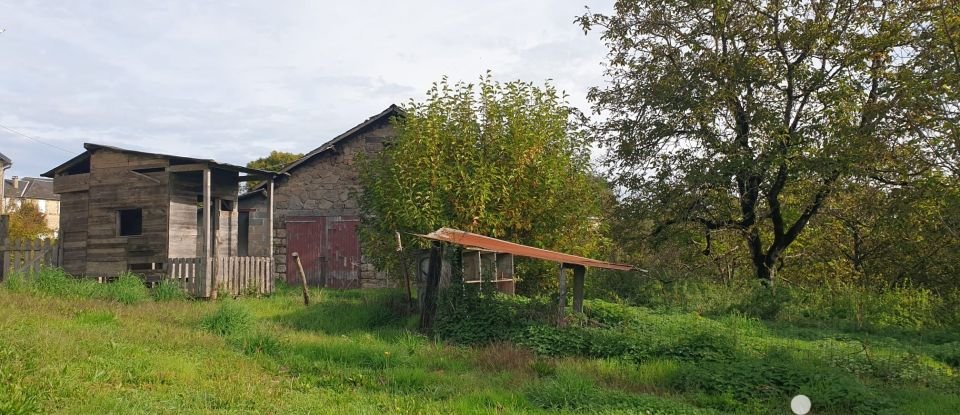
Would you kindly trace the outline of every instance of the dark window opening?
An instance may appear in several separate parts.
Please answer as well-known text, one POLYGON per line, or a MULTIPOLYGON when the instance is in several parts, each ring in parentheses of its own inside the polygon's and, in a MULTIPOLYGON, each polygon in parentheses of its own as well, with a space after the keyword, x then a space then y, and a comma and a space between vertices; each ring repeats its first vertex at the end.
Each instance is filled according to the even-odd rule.
POLYGON ((238 217, 238 256, 249 256, 249 236, 250 216, 249 212, 240 211, 238 217))
POLYGON ((162 172, 166 170, 166 168, 162 167, 157 167, 155 168, 147 168, 133 169, 134 172, 145 174, 162 172))
POLYGON ((85 159, 70 167, 61 173, 63 175, 70 175, 90 173, 90 168, 91 166, 89 157, 85 158, 85 159))
POLYGON ((220 200, 220 210, 223 211, 233 211, 234 201, 230 200, 220 200))
POLYGON ((143 227, 143 213, 142 209, 138 208, 136 209, 126 209, 118 211, 119 227, 119 236, 137 236, 142 235, 143 227))
POLYGON ((142 271, 162 269, 162 263, 129 263, 128 266, 128 270, 133 271, 142 271))

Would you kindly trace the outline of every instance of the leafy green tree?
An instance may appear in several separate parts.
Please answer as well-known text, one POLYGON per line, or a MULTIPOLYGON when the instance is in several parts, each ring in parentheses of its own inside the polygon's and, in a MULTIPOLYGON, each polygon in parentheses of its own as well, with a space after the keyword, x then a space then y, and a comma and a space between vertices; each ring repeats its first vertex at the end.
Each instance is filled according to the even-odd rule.
MULTIPOLYGON (((279 171, 291 163, 303 157, 303 153, 294 153, 272 150, 268 156, 256 159, 247 163, 245 167, 271 171, 279 171)), ((257 186, 261 182, 257 181, 251 181, 246 184, 247 189, 251 189, 257 186)))
POLYGON ((931 111, 916 118, 919 125, 918 129, 932 144, 932 151, 928 152, 934 168, 948 171, 955 179, 960 176, 960 2, 945 0, 915 0, 913 9, 917 16, 916 20, 923 23, 912 28, 919 40, 917 48, 919 55, 915 62, 916 76, 911 80, 917 84, 919 94, 913 99, 922 100, 931 100, 931 111))
MULTIPOLYGON (((361 163, 363 231, 366 252, 382 267, 396 270, 395 231, 427 233, 441 227, 451 227, 530 245, 584 255, 594 255, 601 251, 605 240, 603 236, 602 204, 607 190, 591 171, 589 147, 580 117, 551 84, 540 87, 524 82, 495 82, 488 73, 478 84, 457 83, 452 85, 445 78, 428 90, 426 101, 409 103, 404 109, 404 117, 393 120, 397 136, 385 150, 361 163)), ((406 236, 405 247, 418 242, 406 236)))
POLYGON ((7 209, 8 223, 7 237, 12 240, 31 240, 43 237, 49 237, 53 235, 52 230, 47 226, 46 215, 33 203, 29 202, 25 202, 17 206, 11 206, 7 209))
POLYGON ((654 2, 618 0, 613 15, 587 14, 578 19, 585 30, 599 29, 609 49, 606 71, 610 86, 593 88, 589 95, 597 111, 604 114, 602 143, 608 147, 608 164, 628 203, 634 203, 658 222, 657 231, 696 223, 706 235, 729 232, 743 237, 756 278, 772 284, 782 256, 848 178, 867 177, 890 183, 904 182, 925 173, 920 161, 928 138, 924 130, 944 102, 941 94, 926 91, 923 82, 934 78, 921 62, 923 53, 938 41, 923 42, 919 32, 931 14, 914 8, 907 2, 855 0, 787 1, 743 0, 666 0, 654 2))
POLYGON ((825 278, 887 286, 911 282, 936 290, 954 288, 960 267, 960 201, 960 189, 946 185, 946 178, 940 175, 931 175, 906 186, 882 186, 866 181, 847 183, 817 220, 811 222, 811 231, 799 238, 795 252, 797 258, 791 261, 792 275, 807 282, 826 284, 825 278))

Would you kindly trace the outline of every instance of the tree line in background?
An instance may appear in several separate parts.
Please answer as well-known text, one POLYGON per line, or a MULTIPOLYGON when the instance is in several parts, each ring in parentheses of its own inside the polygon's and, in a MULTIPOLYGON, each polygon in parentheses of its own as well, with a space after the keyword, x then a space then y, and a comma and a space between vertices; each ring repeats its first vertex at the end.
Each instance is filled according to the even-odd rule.
MULTIPOLYGON (((437 82, 422 102, 411 101, 394 123, 397 139, 381 153, 361 161, 364 254, 397 275, 404 259, 396 254, 395 232, 403 233, 405 247, 416 243, 407 233, 425 233, 448 226, 554 250, 636 263, 660 280, 762 281, 765 285, 845 283, 886 286, 914 283, 935 289, 955 287, 960 254, 960 5, 943 0, 906 2, 862 0, 798 1, 723 0, 667 0, 659 2, 618 1, 611 15, 587 13, 576 20, 585 32, 598 31, 609 50, 605 66, 607 84, 588 93, 597 117, 590 123, 550 83, 496 82, 488 72, 476 84, 437 82), (590 164, 590 149, 596 142, 606 151, 600 167, 590 164)), ((531 294, 550 292, 554 270, 522 262, 520 291, 531 294)))

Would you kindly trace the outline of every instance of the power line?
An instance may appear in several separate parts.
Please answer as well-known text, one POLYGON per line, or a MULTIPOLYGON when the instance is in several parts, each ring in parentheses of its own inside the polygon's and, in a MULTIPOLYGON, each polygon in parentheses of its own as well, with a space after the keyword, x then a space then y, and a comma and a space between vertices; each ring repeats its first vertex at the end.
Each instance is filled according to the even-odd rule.
POLYGON ((68 154, 73 154, 74 152, 58 146, 53 144, 48 143, 44 141, 28 135, 8 127, 4 125, 0 124, 0 128, 8 131, 12 133, 26 138, 34 141, 65 152, 68 154))

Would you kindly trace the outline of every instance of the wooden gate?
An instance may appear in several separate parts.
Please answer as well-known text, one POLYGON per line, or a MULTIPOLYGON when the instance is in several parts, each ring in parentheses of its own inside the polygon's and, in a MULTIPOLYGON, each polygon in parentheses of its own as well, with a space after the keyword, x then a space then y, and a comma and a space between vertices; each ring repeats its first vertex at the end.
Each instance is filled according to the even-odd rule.
POLYGON ((354 217, 334 217, 327 220, 326 227, 326 252, 327 264, 325 275, 328 287, 339 288, 360 288, 360 248, 358 238, 358 230, 359 220, 354 217))
POLYGON ((286 279, 288 284, 299 284, 300 278, 297 272, 296 261, 293 257, 293 253, 298 253, 308 284, 316 286, 323 286, 323 263, 325 259, 323 254, 325 226, 325 217, 290 217, 286 220, 287 242, 287 266, 286 279))
POLYGON ((17 274, 28 276, 36 274, 44 267, 57 267, 61 265, 61 257, 62 253, 60 245, 57 241, 48 239, 44 240, 8 241, 0 243, 0 280, 10 275, 17 274))
POLYGON ((288 283, 299 284, 299 277, 292 253, 298 253, 309 284, 334 288, 360 288, 360 249, 358 233, 359 218, 348 216, 333 216, 325 217, 315 216, 313 217, 290 217, 286 220, 287 242, 287 259, 286 278, 288 283))

